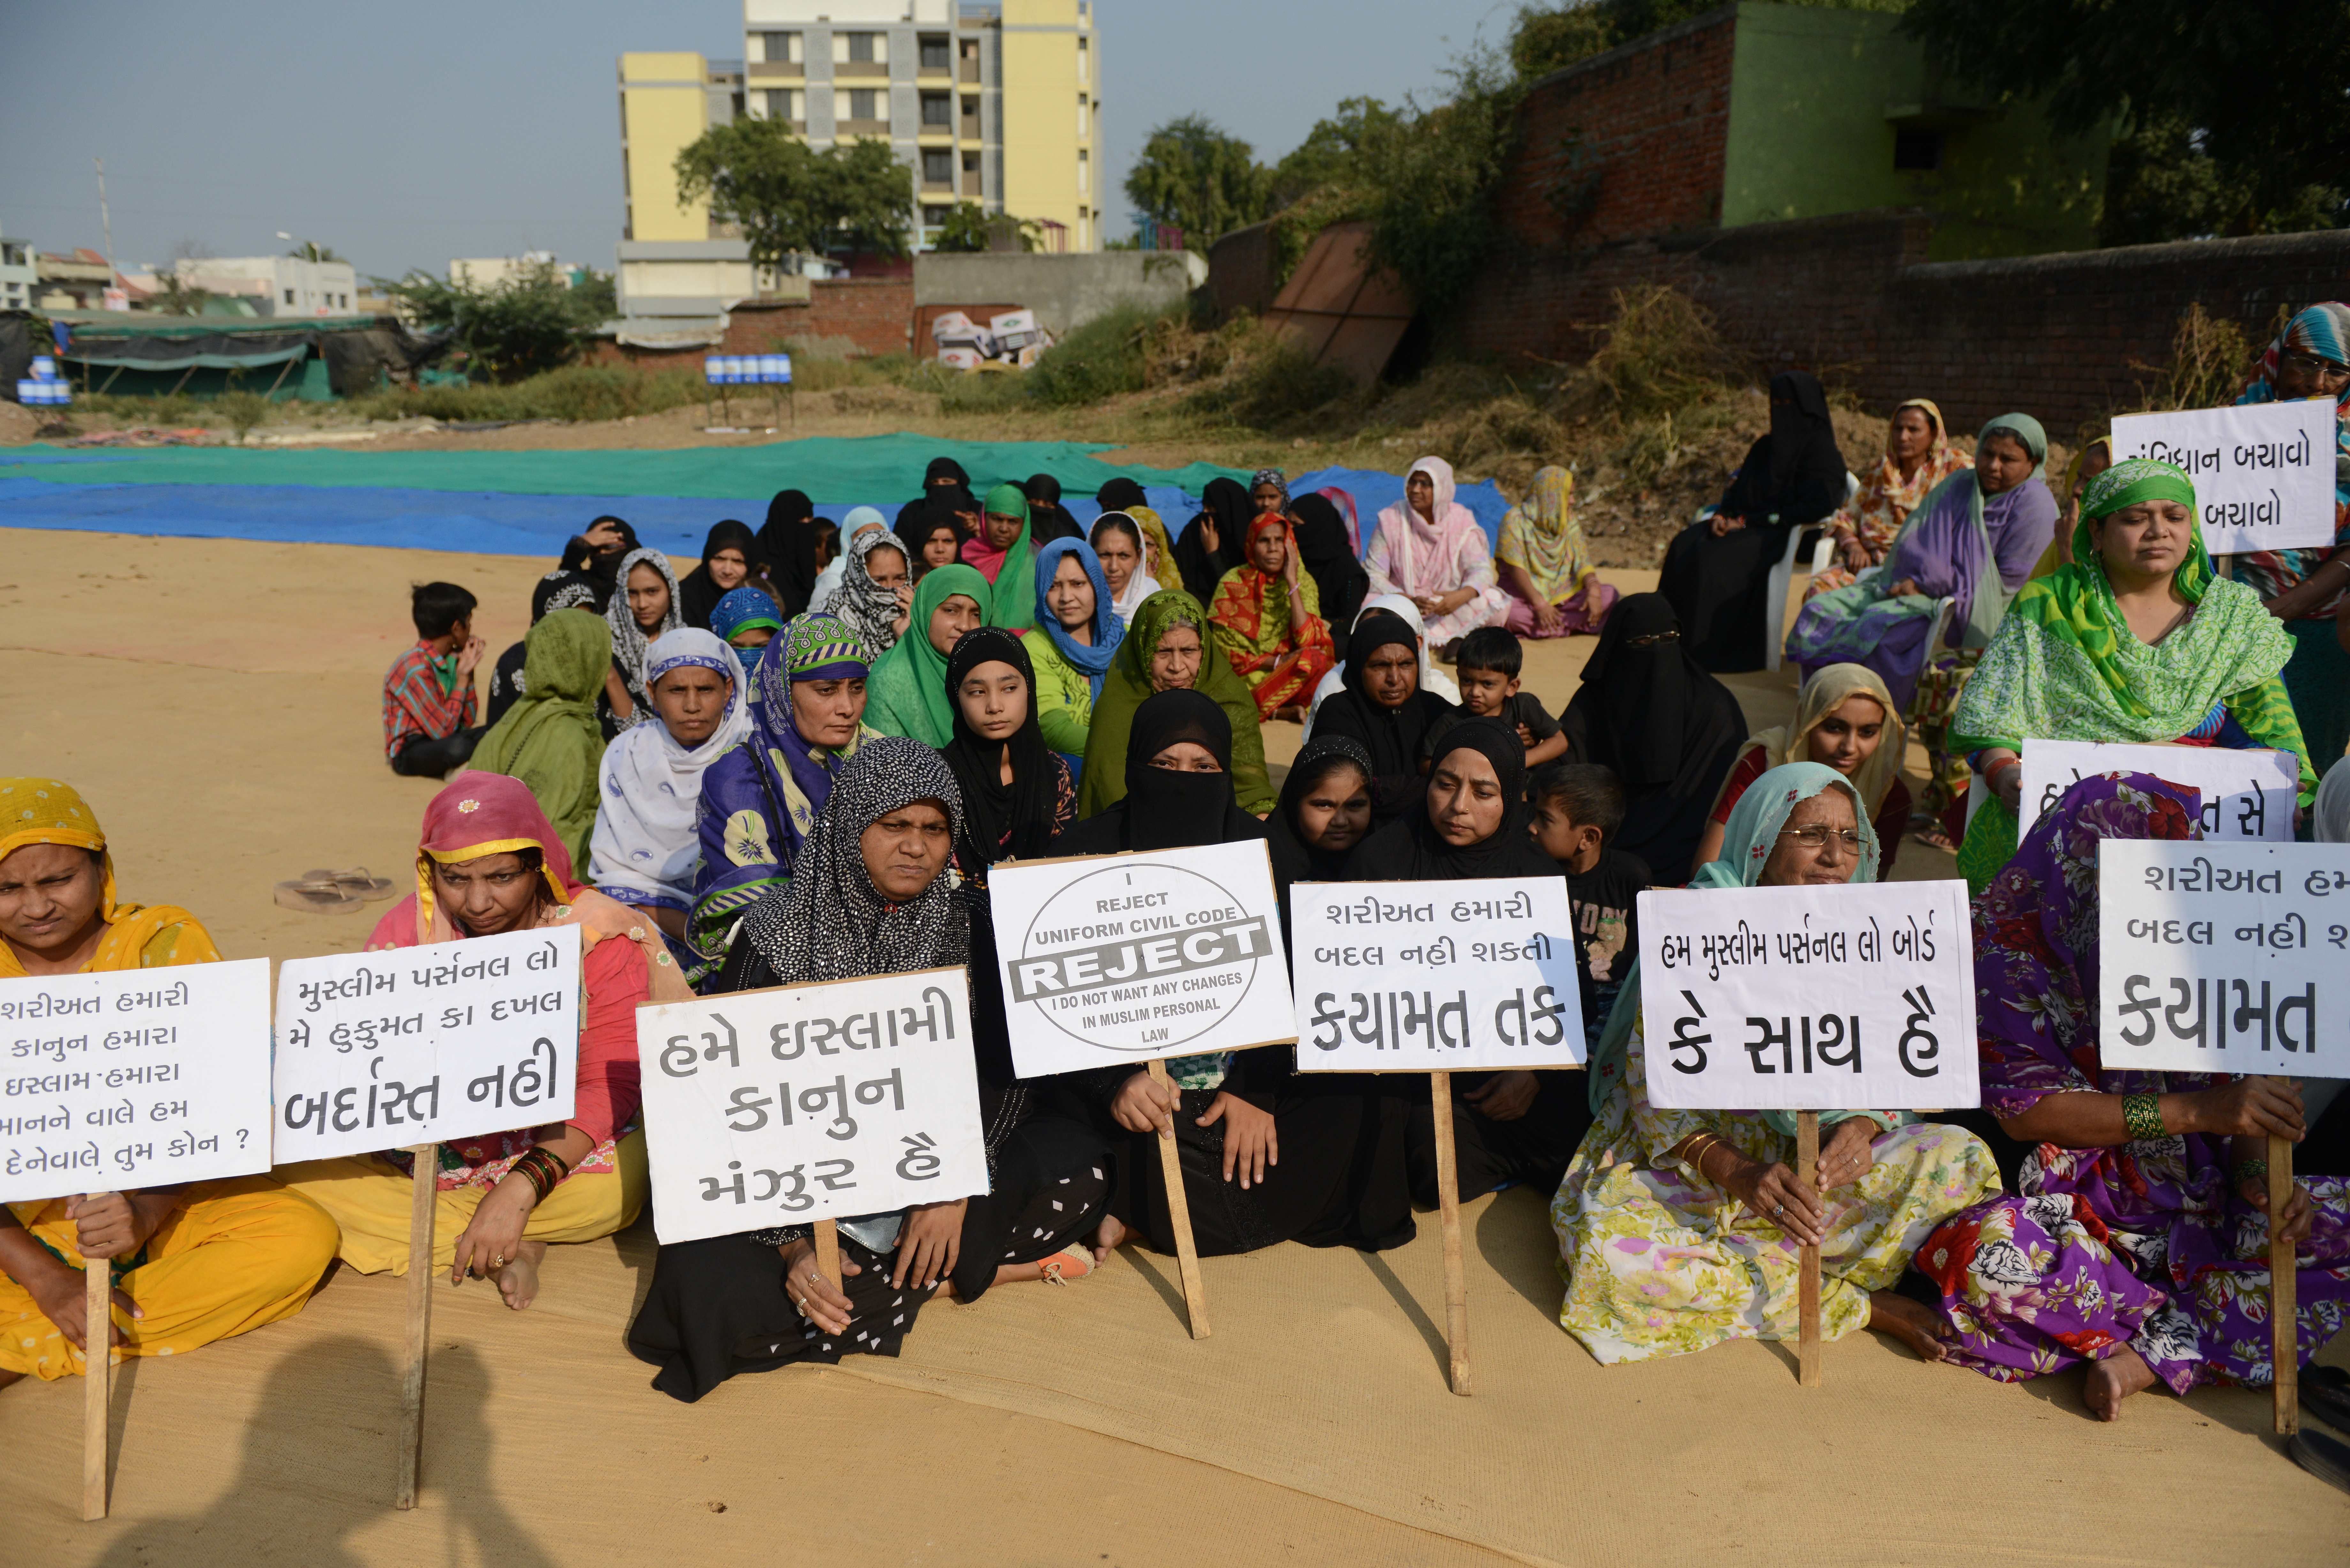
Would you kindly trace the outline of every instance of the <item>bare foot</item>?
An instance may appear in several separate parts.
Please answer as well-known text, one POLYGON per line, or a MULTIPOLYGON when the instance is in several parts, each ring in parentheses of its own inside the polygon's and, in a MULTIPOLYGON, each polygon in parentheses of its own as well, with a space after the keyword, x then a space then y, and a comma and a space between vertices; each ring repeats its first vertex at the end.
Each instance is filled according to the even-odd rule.
POLYGON ((1921 1303, 1889 1290, 1870 1293, 1871 1310, 1866 1327, 1893 1338, 1912 1350, 1922 1362, 1936 1363, 1948 1359, 1948 1347, 1938 1338, 1939 1317, 1921 1303))
POLYGON ((1112 1251, 1125 1241, 1128 1233, 1128 1228, 1113 1216, 1106 1215, 1087 1242, 1093 1252, 1097 1263, 1105 1262, 1112 1251))
POLYGON ((0 1388, 4 1388, 22 1379, 26 1374, 0 1370, 0 1388))
POLYGON ((538 1265, 545 1255, 547 1244, 544 1241, 525 1241, 519 1244, 517 1255, 494 1276, 501 1293, 510 1308, 517 1312, 533 1305, 539 1286, 538 1265))
POLYGON ((2111 1355, 2089 1366, 2084 1390, 2085 1403, 2098 1419, 2110 1422, 2117 1419, 2119 1407, 2126 1397, 2155 1384, 2156 1376, 2134 1347, 2125 1345, 2111 1355))

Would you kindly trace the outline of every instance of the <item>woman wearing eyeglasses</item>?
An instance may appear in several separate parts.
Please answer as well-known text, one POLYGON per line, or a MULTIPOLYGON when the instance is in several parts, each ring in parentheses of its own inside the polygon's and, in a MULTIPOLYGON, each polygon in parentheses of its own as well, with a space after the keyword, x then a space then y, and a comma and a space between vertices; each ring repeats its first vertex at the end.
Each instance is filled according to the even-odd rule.
MULTIPOLYGON (((1822 1337, 1832 1342, 1866 1326, 1898 1339, 1926 1361, 1945 1359, 1936 1314, 1892 1290, 1918 1249, 1941 1222, 2001 1190, 1991 1152, 1965 1128, 1871 1109, 1821 1113, 1823 1141, 1814 1170, 1796 1170, 1792 1115, 1662 1109, 1646 1096, 1644 1026, 1636 964, 1587 1066, 1593 1122, 1551 1206, 1567 1283, 1560 1321, 1603 1365, 1685 1354, 1731 1338, 1792 1339, 1798 1335, 1801 1248, 1820 1246, 1822 1337)), ((1701 868, 1693 886, 1705 888, 1875 882, 1879 846, 1851 781, 1825 765, 1803 762, 1769 770, 1748 789, 1731 815, 1722 857, 1701 868)))
POLYGON ((2227 576, 2253 587, 2293 638, 2295 651, 2282 675, 2310 752, 2321 770, 2343 754, 2350 740, 2350 654, 2336 635, 2335 618, 2350 586, 2350 305, 2332 301, 2305 308, 2293 317, 2267 350, 2238 404, 2330 397, 2337 405, 2335 529, 2332 544, 2324 547, 2245 554, 2228 558, 2227 576))

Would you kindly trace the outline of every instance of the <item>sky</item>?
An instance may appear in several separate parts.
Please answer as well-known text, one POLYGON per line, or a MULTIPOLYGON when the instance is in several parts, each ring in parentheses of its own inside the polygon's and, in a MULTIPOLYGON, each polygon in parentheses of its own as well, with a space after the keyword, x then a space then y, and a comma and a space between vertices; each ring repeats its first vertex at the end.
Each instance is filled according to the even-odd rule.
MULTIPOLYGON (((104 249, 93 157, 104 156, 115 261, 126 272, 182 254, 262 255, 287 249, 278 231, 333 247, 368 276, 443 270, 449 258, 553 250, 564 260, 610 269, 622 220, 615 58, 626 49, 692 49, 723 59, 743 55, 739 4, 705 0, 656 6, 619 0, 408 0, 397 6, 321 5, 280 0, 215 0, 198 5, 83 0, 72 5, 7 5, 9 134, 0 135, 0 233, 49 251, 104 249)), ((1095 0, 1102 57, 1106 159, 1119 184, 1152 126, 1188 112, 1203 113, 1273 162, 1344 98, 1441 94, 1443 67, 1476 39, 1505 36, 1515 0, 1095 0)), ((1110 232, 1128 232, 1121 207, 1110 232)))

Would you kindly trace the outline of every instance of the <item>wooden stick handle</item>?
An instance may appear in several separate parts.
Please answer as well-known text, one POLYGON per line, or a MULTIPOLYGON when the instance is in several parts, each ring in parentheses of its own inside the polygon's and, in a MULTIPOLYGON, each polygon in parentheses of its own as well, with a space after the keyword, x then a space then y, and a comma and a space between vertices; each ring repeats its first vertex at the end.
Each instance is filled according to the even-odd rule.
MULTIPOLYGON (((1171 1129, 1160 1132, 1159 1142, 1163 1182, 1167 1194, 1170 1224, 1176 1241, 1179 1269, 1191 1334, 1195 1341, 1211 1336, 1204 1291, 1178 1148, 1171 1129)), ((1170 1090, 1174 1087, 1162 1061, 1153 1060, 1145 1065, 1155 1084, 1170 1090)))
MULTIPOLYGON (((1799 1386, 1819 1386, 1822 1380, 1821 1327, 1821 1268, 1818 1246, 1806 1244, 1802 1250, 1799 1281, 1799 1386)), ((1818 1114, 1813 1111, 1797 1112, 1797 1176, 1814 1188, 1818 1187, 1819 1134, 1818 1114)))
POLYGON ((1456 1396, 1468 1397, 1471 1394, 1464 1259, 1460 1218, 1459 1189, 1449 1071, 1432 1071, 1430 1075, 1441 1241, 1451 1389, 1456 1396))
POLYGON ((2293 1190, 2293 1142, 2272 1135, 2267 1142, 2273 1384, 2272 1405, 2274 1432, 2287 1437, 2299 1431, 2298 1374, 2297 1266, 2293 1244, 2283 1239, 2284 1212, 2293 1190))
POLYGON ((842 1289, 844 1277, 836 1220, 824 1219, 815 1221, 813 1238, 818 1271, 822 1277, 837 1290, 842 1289))
POLYGON ((412 1159, 411 1230, 406 1282, 404 1354, 394 1508, 402 1511, 414 1509, 420 1485, 422 1407, 427 1377, 439 1162, 437 1142, 411 1147, 412 1159))
POLYGON ((83 1520, 89 1522, 106 1518, 109 1508, 107 1473, 110 1430, 111 1337, 111 1261, 85 1257, 82 1263, 85 1279, 85 1400, 83 1428, 83 1520))

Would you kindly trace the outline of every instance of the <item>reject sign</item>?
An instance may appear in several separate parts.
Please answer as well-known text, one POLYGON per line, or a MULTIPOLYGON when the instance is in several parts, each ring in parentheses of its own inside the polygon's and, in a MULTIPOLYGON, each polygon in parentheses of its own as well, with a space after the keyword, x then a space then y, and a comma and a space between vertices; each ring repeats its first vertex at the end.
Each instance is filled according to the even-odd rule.
POLYGON ((1964 882, 1933 882, 1653 891, 1640 893, 1641 984, 1649 1100, 1659 1106, 1711 1109, 1887 1109, 1970 1107, 1980 1103, 1971 948, 1964 882))

